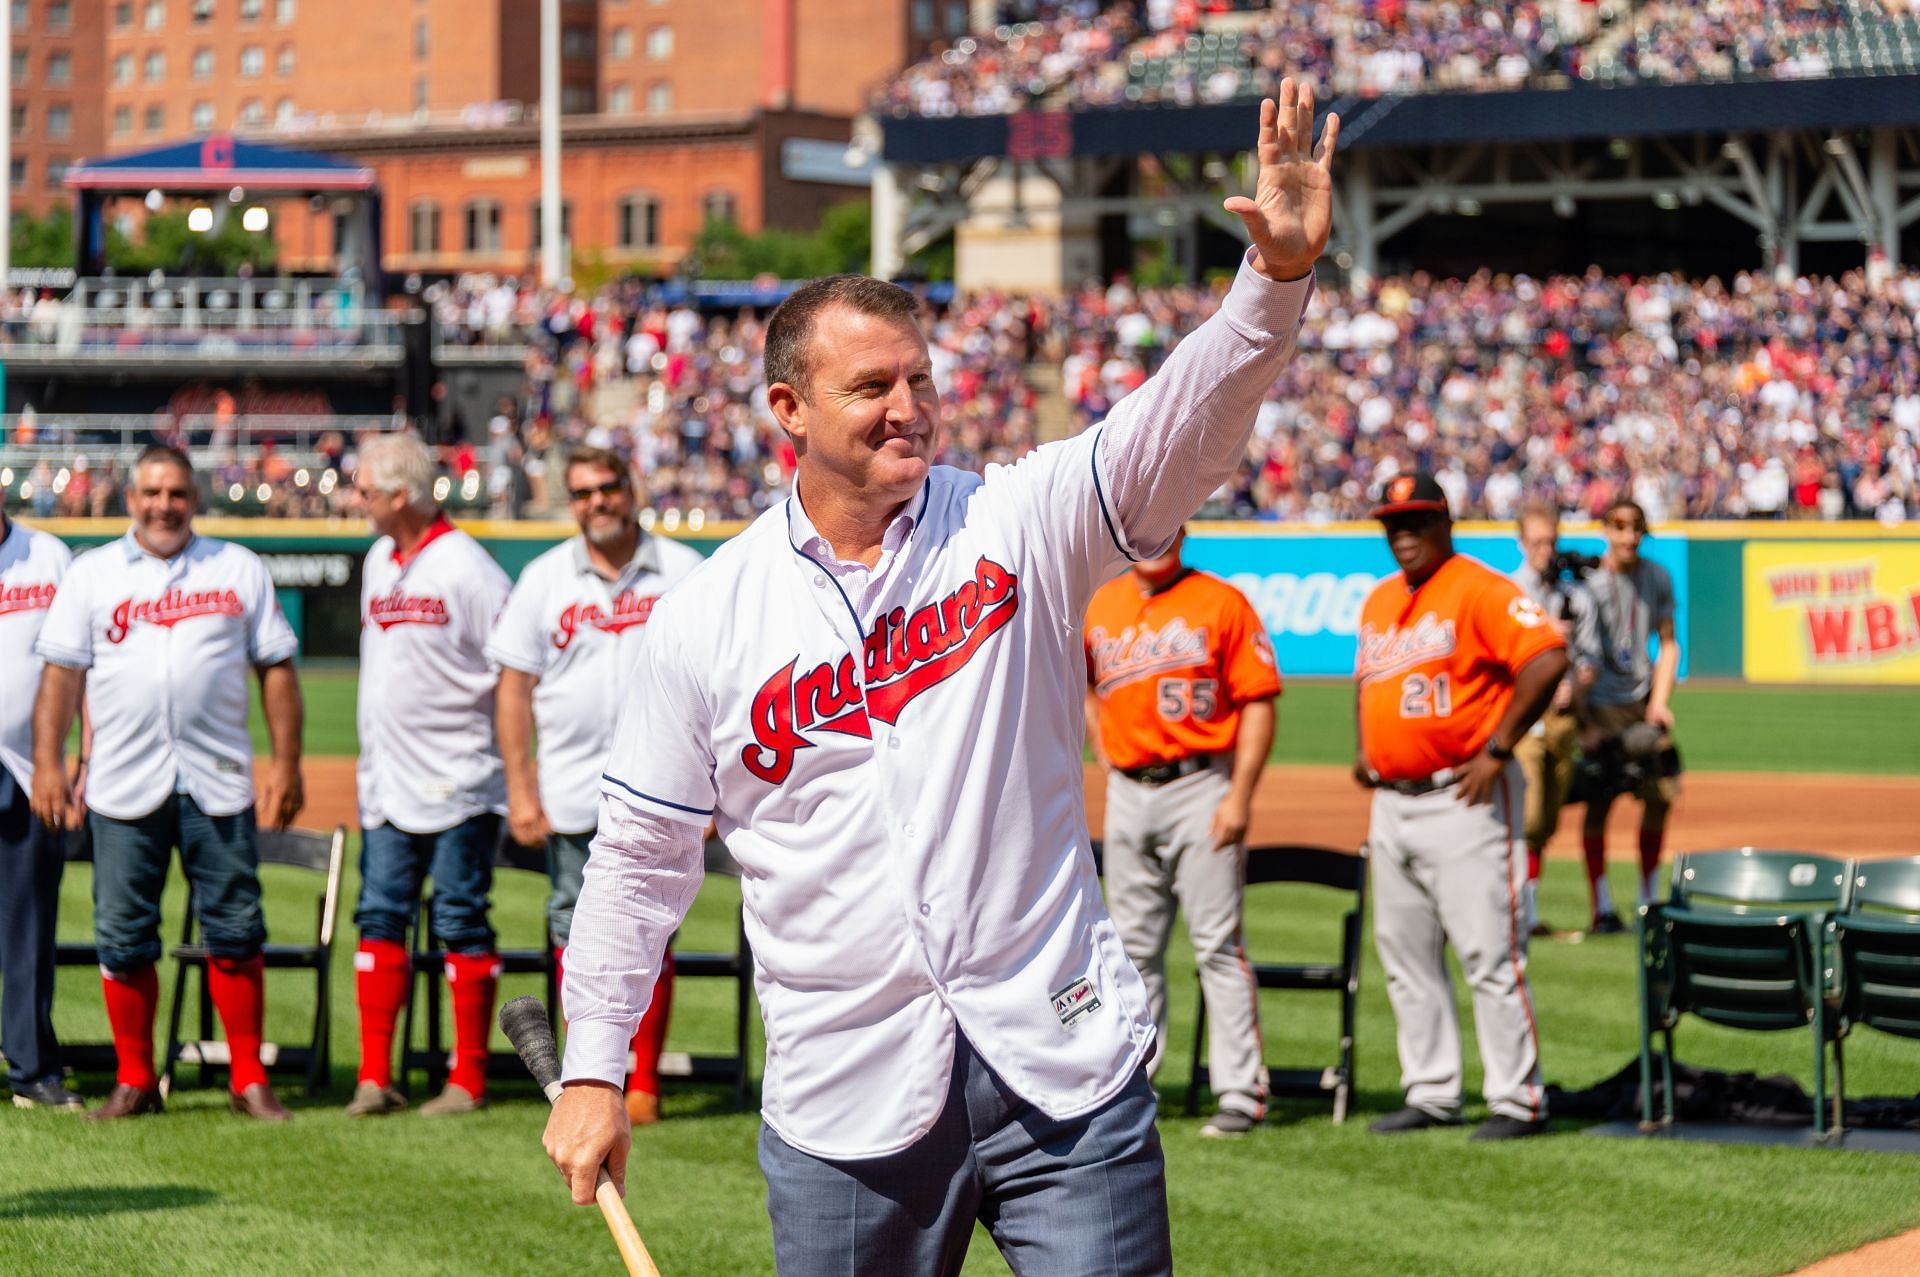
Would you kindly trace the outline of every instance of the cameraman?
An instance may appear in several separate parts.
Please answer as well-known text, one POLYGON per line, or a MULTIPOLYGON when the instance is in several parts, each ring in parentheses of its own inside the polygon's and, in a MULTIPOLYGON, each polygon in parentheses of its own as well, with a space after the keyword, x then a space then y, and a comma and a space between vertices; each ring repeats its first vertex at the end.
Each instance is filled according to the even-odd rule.
MULTIPOLYGON (((1579 734, 1574 712, 1576 668, 1561 680, 1546 711, 1514 749, 1526 776, 1525 835, 1529 854, 1524 920, 1533 936, 1550 934, 1550 929, 1538 920, 1537 887, 1544 851, 1554 832, 1572 779, 1579 734)), ((1600 560, 1558 549, 1559 511, 1553 504, 1535 501, 1521 506, 1516 523, 1523 561, 1512 577, 1529 599, 1539 606, 1578 660, 1596 648, 1593 602, 1580 577, 1600 560)))
POLYGON ((1621 497, 1602 516, 1608 548, 1598 567, 1583 578, 1594 608, 1595 644, 1577 654, 1576 704, 1582 753, 1625 775, 1622 786, 1604 786, 1587 797, 1582 835, 1594 905, 1593 932, 1604 934, 1625 930, 1612 903, 1605 876, 1605 823, 1613 798, 1630 791, 1644 804, 1639 841, 1642 902, 1652 897, 1671 804, 1678 791, 1678 759, 1671 740, 1674 718, 1668 701, 1675 686, 1680 657, 1674 620, 1675 598, 1667 569, 1640 556, 1647 527, 1645 512, 1638 503, 1621 497), (1649 654, 1649 639, 1658 636, 1658 659, 1649 654))

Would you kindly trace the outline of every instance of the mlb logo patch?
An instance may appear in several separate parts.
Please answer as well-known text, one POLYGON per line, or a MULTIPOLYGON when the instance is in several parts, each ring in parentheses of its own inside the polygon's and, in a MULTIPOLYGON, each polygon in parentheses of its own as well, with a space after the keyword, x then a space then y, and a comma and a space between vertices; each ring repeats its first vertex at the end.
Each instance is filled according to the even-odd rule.
POLYGON ((1071 1027, 1081 1017, 1099 1009, 1102 1005, 1089 979, 1082 976, 1052 995, 1053 1010, 1064 1027, 1071 1027))

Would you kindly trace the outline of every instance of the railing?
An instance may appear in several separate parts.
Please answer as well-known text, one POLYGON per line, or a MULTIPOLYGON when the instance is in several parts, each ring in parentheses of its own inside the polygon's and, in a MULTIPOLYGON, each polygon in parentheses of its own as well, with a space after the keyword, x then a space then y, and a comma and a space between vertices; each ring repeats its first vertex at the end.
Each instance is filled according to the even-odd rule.
POLYGON ((149 415, 26 413, 0 415, 0 458, 18 467, 17 457, 69 461, 89 450, 104 459, 130 460, 143 448, 162 441, 185 449, 197 464, 204 459, 222 461, 233 455, 245 461, 272 452, 317 456, 320 438, 334 432, 351 439, 356 434, 393 429, 390 416, 318 414, 172 414, 163 412, 149 415))
POLYGON ((180 354, 212 358, 257 353, 282 358, 327 358, 344 354, 396 354, 401 346, 400 317, 366 305, 362 285, 342 280, 168 279, 157 277, 78 279, 64 299, 13 300, 0 315, 0 346, 17 355, 46 351, 59 355, 180 354))

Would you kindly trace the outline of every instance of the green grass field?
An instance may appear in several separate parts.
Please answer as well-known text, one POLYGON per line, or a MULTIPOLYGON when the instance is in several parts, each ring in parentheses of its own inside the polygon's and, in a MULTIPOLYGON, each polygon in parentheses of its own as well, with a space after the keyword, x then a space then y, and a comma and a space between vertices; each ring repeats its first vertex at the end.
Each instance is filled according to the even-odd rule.
MULTIPOLYGON (((1172 1056, 1160 1080, 1176 1255, 1182 1274, 1342 1273, 1466 1277, 1772 1274, 1920 1223, 1920 1157, 1853 1152, 1717 1147, 1593 1138, 1566 1121, 1548 1138, 1497 1147, 1470 1146, 1458 1130, 1386 1139, 1367 1135, 1364 1122, 1398 1103, 1392 1022, 1369 940, 1357 1037, 1360 1092, 1352 1120, 1335 1128, 1323 1104, 1282 1105, 1267 1128, 1234 1145, 1203 1140, 1181 1109, 1196 993, 1184 935, 1174 938, 1172 1056)), ((352 1080, 355 1034, 349 951, 336 954, 334 1093, 309 1103, 288 1090, 298 1120, 287 1130, 230 1118, 219 1091, 180 1090, 167 1116, 98 1128, 53 1113, 0 1111, 0 1272, 12 1277, 148 1274, 425 1274, 618 1272, 618 1262, 596 1211, 570 1207, 538 1144, 545 1108, 529 1085, 501 1089, 487 1113, 438 1123, 413 1116, 350 1124, 337 1111, 352 1080)), ((758 1121, 713 1090, 671 1090, 664 1124, 639 1133, 628 1199, 661 1269, 674 1277, 771 1273, 771 1246, 754 1146, 758 1121)), ((1579 1088, 1613 1073, 1636 1051, 1630 941, 1540 944, 1532 966, 1548 1081, 1579 1088)), ((1308 957, 1332 947, 1337 928, 1327 896, 1282 889, 1253 899, 1248 942, 1255 957, 1308 957)), ((1681 1028, 1681 1057, 1695 1064, 1809 1076, 1805 1038, 1731 1033, 1689 1023, 1681 1028)), ((1315 1065, 1331 1061, 1335 1027, 1332 998, 1269 994, 1263 1017, 1272 1062, 1315 1065)), ((1912 1094, 1920 1045, 1860 1031, 1848 1052, 1852 1094, 1912 1094)), ((711 1050, 727 1045, 725 994, 717 982, 682 982, 669 1048, 711 1050)), ((58 1024, 75 1041, 104 1033, 97 976, 69 968, 61 973, 58 1024)), ((544 883, 510 874, 497 893, 496 920, 508 944, 537 933, 544 883)), ((714 880, 702 895, 684 935, 690 948, 727 944, 738 897, 732 881, 714 880)), ((307 934, 312 917, 306 878, 269 869, 270 926, 289 937, 307 934)), ((297 976, 270 981, 269 1037, 294 1041, 311 1001, 297 976)), ((1548 916, 1579 916, 1585 889, 1572 865, 1552 864, 1545 889, 1548 916)), ((63 892, 69 931, 84 932, 88 884, 84 868, 70 875, 63 892)), ((984 1235, 976 1239, 968 1273, 1006 1272, 984 1235)), ((182 906, 176 878, 165 924, 171 933, 182 906)), ((1469 1094, 1479 1085, 1469 1041, 1469 1094)), ((106 1080, 85 1079, 96 1098, 106 1080)))
MULTIPOLYGON (((1726 684, 1686 685, 1674 697, 1679 739, 1689 767, 1704 770, 1805 771, 1912 775, 1920 769, 1920 688, 1753 688, 1726 684)), ((1276 762, 1345 764, 1353 758, 1352 686, 1343 680, 1290 680, 1279 703, 1279 725, 1272 757, 1276 762)), ((306 753, 313 756, 349 756, 357 752, 354 713, 357 676, 350 670, 320 670, 303 672, 307 716, 306 753)), ((265 736, 255 712, 256 747, 265 750, 265 736)))

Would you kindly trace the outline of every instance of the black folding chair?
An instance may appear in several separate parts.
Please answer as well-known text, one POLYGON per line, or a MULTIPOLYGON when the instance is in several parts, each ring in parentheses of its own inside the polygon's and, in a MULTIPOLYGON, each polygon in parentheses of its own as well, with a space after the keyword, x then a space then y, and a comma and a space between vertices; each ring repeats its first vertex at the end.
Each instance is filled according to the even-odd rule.
MULTIPOLYGON (((710 978, 733 981, 734 1053, 721 1055, 664 1052, 659 1066, 662 1077, 684 1078, 695 1082, 722 1082, 732 1085, 736 1107, 746 1106, 750 1072, 748 1052, 753 963, 746 935, 743 909, 738 928, 735 952, 710 952, 674 950, 675 980, 710 978)), ((706 840, 705 871, 708 876, 740 877, 740 869, 718 837, 706 840)))
MULTIPOLYGON (((60 1056, 63 1067, 78 1072, 112 1072, 117 1066, 117 1057, 111 1041, 77 1041, 62 1035, 60 1041, 60 1056)), ((98 969, 100 952, 92 938, 84 941, 59 941, 55 947, 55 966, 83 966, 98 969)), ((84 821, 79 828, 67 831, 62 837, 64 859, 68 864, 83 863, 91 864, 93 859, 91 837, 84 821)))
MULTIPOLYGON (((1368 854, 1364 844, 1356 854, 1318 846, 1277 845, 1250 848, 1246 853, 1246 886, 1289 883, 1321 886, 1353 897, 1350 906, 1340 919, 1338 960, 1325 963, 1285 964, 1251 963, 1251 971, 1259 989, 1333 992, 1340 998, 1341 1024, 1335 1064, 1318 1069, 1268 1069, 1270 1096, 1316 1097, 1332 1092, 1334 1123, 1344 1122, 1354 1082, 1355 1011, 1359 979, 1361 927, 1365 908, 1368 854)), ((1184 1108, 1189 1117, 1198 1113, 1200 1089, 1210 1081, 1204 1061, 1207 1014, 1202 996, 1195 1027, 1190 1080, 1184 1108)))
MULTIPOLYGON (((312 872, 322 876, 322 888, 316 898, 316 937, 311 943, 268 943, 262 951, 265 969, 312 971, 315 983, 314 1013, 307 1045, 262 1044, 262 1062, 269 1074, 296 1073, 304 1076, 305 1093, 310 1097, 329 1086, 331 1058, 331 963, 341 887, 347 831, 343 823, 330 832, 306 829, 260 830, 257 845, 261 865, 279 865, 312 872)), ((210 1085, 215 1067, 229 1062, 226 1042, 214 1040, 214 1010, 207 978, 208 949, 195 941, 196 921, 190 892, 181 942, 171 950, 176 966, 167 1042, 160 1083, 163 1094, 170 1094, 180 1062, 198 1064, 198 1085, 210 1085), (198 1039, 182 1041, 180 1034, 190 972, 199 975, 198 1039)))

